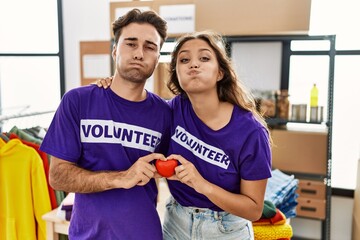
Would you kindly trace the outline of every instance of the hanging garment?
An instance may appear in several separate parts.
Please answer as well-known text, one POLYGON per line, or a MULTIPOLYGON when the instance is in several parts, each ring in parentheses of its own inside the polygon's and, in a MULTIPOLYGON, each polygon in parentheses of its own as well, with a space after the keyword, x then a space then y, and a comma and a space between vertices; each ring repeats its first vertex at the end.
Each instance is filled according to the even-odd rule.
MULTIPOLYGON (((58 207, 57 200, 56 198, 54 189, 50 186, 49 181, 49 166, 48 155, 44 152, 40 150, 40 145, 24 140, 20 139, 22 143, 30 147, 34 148, 41 158, 43 162, 43 165, 46 177, 48 190, 50 198, 52 209, 54 209, 58 207)), ((10 139, 19 139, 19 137, 14 133, 9 133, 10 139)))
POLYGON ((17 139, 13 139, 7 142, 7 143, 0 138, 0 239, 5 240, 22 239, 33 240, 37 239, 42 240, 46 238, 46 224, 42 217, 45 213, 51 211, 51 206, 48 192, 46 179, 42 160, 38 154, 34 149, 23 144, 17 139))
MULTIPOLYGON (((39 146, 42 142, 42 140, 29 134, 25 131, 15 126, 13 126, 13 127, 9 132, 8 134, 15 134, 22 140, 23 140, 37 144, 39 144, 39 146)), ((63 191, 55 190, 56 205, 59 206, 64 199, 66 195, 65 194, 63 191)), ((51 159, 50 155, 47 155, 48 157, 49 164, 51 164, 51 159)))

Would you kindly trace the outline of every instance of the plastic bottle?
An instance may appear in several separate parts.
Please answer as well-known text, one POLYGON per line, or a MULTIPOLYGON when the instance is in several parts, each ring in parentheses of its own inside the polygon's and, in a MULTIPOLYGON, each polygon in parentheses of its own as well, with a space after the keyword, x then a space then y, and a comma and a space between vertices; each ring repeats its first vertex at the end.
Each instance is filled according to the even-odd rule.
POLYGON ((310 122, 317 122, 319 121, 318 116, 318 89, 315 83, 314 82, 312 89, 311 88, 310 105, 310 122))
POLYGON ((318 89, 315 83, 314 83, 312 88, 311 91, 310 103, 310 107, 317 107, 318 105, 318 89))

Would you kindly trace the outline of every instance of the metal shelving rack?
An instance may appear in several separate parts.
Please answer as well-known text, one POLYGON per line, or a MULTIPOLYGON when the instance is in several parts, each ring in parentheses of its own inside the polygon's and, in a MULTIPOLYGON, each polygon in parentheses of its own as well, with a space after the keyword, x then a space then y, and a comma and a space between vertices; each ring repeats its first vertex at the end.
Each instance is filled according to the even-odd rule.
MULTIPOLYGON (((227 37, 226 39, 230 53, 231 43, 240 42, 260 42, 273 41, 282 42, 282 59, 281 82, 280 89, 288 89, 289 87, 290 57, 294 55, 325 55, 329 56, 328 92, 327 107, 327 117, 326 124, 328 133, 327 138, 327 158, 326 175, 312 176, 311 177, 323 180, 326 187, 326 216, 324 220, 318 220, 322 222, 322 240, 330 240, 330 230, 331 208, 331 177, 332 155, 332 136, 333 114, 334 83, 334 76, 335 56, 336 52, 335 47, 336 35, 319 35, 315 36, 305 35, 279 35, 275 36, 251 36, 227 37), (304 41, 311 40, 311 41, 318 40, 326 40, 330 42, 330 46, 329 50, 303 51, 292 51, 290 47, 291 41, 300 40, 304 41)), ((268 119, 268 123, 272 125, 285 125, 290 121, 282 119, 268 119)), ((313 124, 306 122, 304 123, 313 124)))

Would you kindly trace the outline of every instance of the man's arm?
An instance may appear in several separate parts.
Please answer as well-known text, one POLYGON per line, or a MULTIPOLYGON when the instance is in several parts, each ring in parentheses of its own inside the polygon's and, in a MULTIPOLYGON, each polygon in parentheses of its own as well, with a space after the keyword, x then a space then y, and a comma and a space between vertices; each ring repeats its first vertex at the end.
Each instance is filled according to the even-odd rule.
POLYGON ((71 162, 54 157, 51 158, 49 178, 50 185, 55 189, 67 192, 87 193, 98 192, 118 188, 123 188, 128 189, 137 185, 142 186, 148 183, 154 176, 156 172, 156 167, 149 163, 156 159, 162 159, 166 158, 161 154, 153 153, 138 159, 128 170, 122 171, 99 171, 95 172, 84 169, 71 162))

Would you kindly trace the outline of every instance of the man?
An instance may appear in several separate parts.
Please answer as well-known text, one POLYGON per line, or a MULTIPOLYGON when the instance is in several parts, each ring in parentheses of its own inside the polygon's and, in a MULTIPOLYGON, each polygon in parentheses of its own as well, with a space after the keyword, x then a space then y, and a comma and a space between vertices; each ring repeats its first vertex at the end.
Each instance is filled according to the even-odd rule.
POLYGON ((52 156, 50 168, 50 183, 53 188, 67 192, 76 192, 69 233, 70 239, 162 239, 161 223, 156 210, 157 189, 154 179, 157 175, 155 167, 150 163, 156 159, 165 159, 164 155, 169 141, 170 109, 164 100, 144 89, 145 82, 152 74, 159 60, 161 46, 166 38, 166 22, 153 11, 141 12, 136 8, 114 22, 113 29, 115 42, 112 53, 116 68, 110 88, 105 89, 92 85, 73 89, 65 94, 40 148, 52 156))

